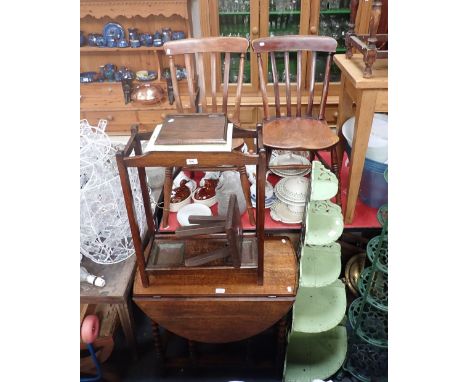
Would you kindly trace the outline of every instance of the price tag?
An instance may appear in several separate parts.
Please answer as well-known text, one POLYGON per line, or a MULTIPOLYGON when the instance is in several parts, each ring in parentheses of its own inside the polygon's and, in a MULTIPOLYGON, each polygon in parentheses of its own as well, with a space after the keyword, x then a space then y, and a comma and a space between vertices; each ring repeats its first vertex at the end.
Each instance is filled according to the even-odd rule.
POLYGON ((263 47, 265 44, 264 42, 260 42, 259 45, 263 47))
POLYGON ((171 54, 171 50, 169 49, 167 49, 167 54, 171 54))
POLYGON ((224 294, 225 292, 225 288, 216 288, 215 291, 216 294, 224 294))
POLYGON ((198 160, 195 158, 191 159, 189 158, 187 159, 186 160, 186 164, 189 165, 194 165, 198 164, 198 160))

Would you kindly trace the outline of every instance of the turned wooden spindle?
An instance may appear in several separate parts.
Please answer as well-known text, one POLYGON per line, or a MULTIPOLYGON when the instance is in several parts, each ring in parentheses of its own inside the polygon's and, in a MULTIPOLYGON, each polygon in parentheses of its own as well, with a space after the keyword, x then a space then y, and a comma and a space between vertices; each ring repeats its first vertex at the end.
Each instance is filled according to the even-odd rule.
POLYGON ((277 372, 281 372, 284 365, 284 356, 286 340, 287 332, 287 316, 284 316, 277 324, 277 342, 276 365, 277 372))
POLYGON ((249 221, 251 225, 255 225, 255 219, 253 211, 253 209, 250 196, 250 183, 247 175, 245 166, 240 166, 238 170, 239 170, 241 183, 246 203, 247 207, 248 217, 249 215, 249 221))
POLYGON ((194 366, 194 369, 197 365, 197 359, 196 346, 196 342, 191 340, 188 340, 188 346, 190 362, 193 368, 194 366))
POLYGON ((166 227, 170 224, 168 223, 169 217, 170 207, 170 203, 172 188, 173 181, 172 178, 173 171, 173 167, 167 167, 165 169, 164 192, 164 201, 162 221, 163 221, 163 227, 166 227))
POLYGON ((373 0, 371 15, 369 25, 369 37, 367 41, 368 45, 368 50, 364 60, 365 66, 363 77, 366 78, 370 78, 372 75, 372 66, 376 60, 377 54, 377 46, 376 48, 377 39, 376 35, 380 20, 382 2, 377 0, 373 0))
POLYGON ((159 326, 156 322, 152 321, 152 330, 153 338, 155 349, 156 361, 159 367, 162 369, 164 364, 164 356, 161 338, 159 330, 159 326))
POLYGON ((355 35, 355 21, 357 13, 359 2, 359 0, 351 0, 350 4, 350 8, 351 12, 349 24, 349 29, 345 36, 346 54, 347 59, 352 57, 352 46, 350 40, 352 35, 355 35))
POLYGON ((332 170, 336 177, 337 177, 338 183, 338 191, 335 200, 337 205, 338 204, 341 208, 341 186, 340 173, 341 165, 338 158, 339 158, 337 150, 337 146, 335 146, 335 147, 331 149, 331 154, 332 170))

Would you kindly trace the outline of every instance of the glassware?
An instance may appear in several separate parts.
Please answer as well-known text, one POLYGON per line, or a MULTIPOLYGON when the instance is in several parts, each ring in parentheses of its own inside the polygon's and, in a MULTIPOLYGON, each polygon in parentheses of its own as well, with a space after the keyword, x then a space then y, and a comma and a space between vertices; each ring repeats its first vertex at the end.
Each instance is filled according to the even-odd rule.
POLYGON ((330 16, 330 37, 331 37, 338 41, 340 39, 341 35, 341 27, 340 23, 336 18, 334 15, 330 16))
POLYGON ((341 44, 344 48, 345 44, 345 37, 346 33, 349 29, 349 22, 347 18, 343 18, 340 24, 341 32, 341 44))
POLYGON ((321 17, 320 23, 319 26, 319 31, 320 35, 324 36, 328 36, 330 33, 330 26, 328 18, 324 17, 321 17))
POLYGON ((349 8, 350 4, 350 0, 341 0, 341 8, 349 8))
POLYGON ((328 3, 329 9, 339 9, 340 7, 340 0, 328 0, 328 3))

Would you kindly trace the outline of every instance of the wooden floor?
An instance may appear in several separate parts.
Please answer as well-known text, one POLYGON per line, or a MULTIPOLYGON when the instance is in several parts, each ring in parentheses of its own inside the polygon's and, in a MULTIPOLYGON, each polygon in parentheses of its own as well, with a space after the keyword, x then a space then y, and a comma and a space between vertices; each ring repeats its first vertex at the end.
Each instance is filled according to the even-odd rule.
POLYGON ((247 278, 234 277, 230 280, 223 280, 218 277, 179 276, 168 274, 151 276, 149 288, 143 288, 138 272, 135 278, 133 297, 136 304, 155 322, 174 333, 190 340, 211 343, 221 343, 241 340, 259 333, 278 322, 292 307, 296 296, 298 270, 295 251, 290 241, 286 238, 270 238, 265 241, 265 262, 264 285, 257 285, 256 280, 249 273, 250 281, 246 282, 247 278))

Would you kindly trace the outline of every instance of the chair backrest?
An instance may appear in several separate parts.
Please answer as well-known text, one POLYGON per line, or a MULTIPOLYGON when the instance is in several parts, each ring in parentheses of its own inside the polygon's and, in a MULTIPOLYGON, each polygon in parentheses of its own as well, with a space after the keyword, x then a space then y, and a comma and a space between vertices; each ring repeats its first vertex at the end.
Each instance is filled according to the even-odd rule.
POLYGON ((217 93, 217 80, 216 76, 217 72, 217 55, 224 52, 224 79, 220 81, 223 85, 223 97, 222 112, 227 114, 229 75, 231 57, 231 53, 240 53, 240 57, 238 77, 234 114, 233 120, 239 120, 240 104, 244 65, 244 57, 249 45, 248 39, 240 37, 207 37, 209 38, 189 39, 171 41, 164 44, 165 53, 169 57, 169 61, 176 105, 179 112, 184 112, 180 96, 180 91, 176 79, 176 70, 174 56, 179 55, 184 55, 190 101, 190 107, 196 110, 196 90, 193 85, 195 72, 192 63, 192 57, 194 57, 196 65, 200 88, 199 95, 203 113, 207 111, 207 104, 205 82, 204 54, 210 54, 210 59, 212 112, 217 112, 216 91, 217 93))
POLYGON ((326 101, 328 92, 331 62, 332 56, 336 51, 337 41, 331 37, 319 36, 288 35, 288 36, 269 37, 256 39, 252 42, 253 50, 257 55, 260 84, 262 95, 265 121, 269 119, 268 97, 267 93, 265 77, 263 71, 262 53, 266 53, 270 55, 271 68, 273 76, 275 98, 276 116, 277 118, 281 117, 280 108, 280 93, 278 75, 275 54, 279 52, 284 52, 285 70, 285 79, 287 110, 287 116, 291 118, 291 93, 289 52, 297 52, 297 69, 296 86, 297 92, 296 117, 301 117, 301 103, 302 67, 302 58, 304 53, 310 52, 311 56, 309 73, 310 79, 308 94, 308 105, 306 111, 306 116, 312 117, 313 100, 314 94, 317 52, 323 52, 327 53, 327 58, 325 66, 325 71, 318 119, 324 119, 326 101))

